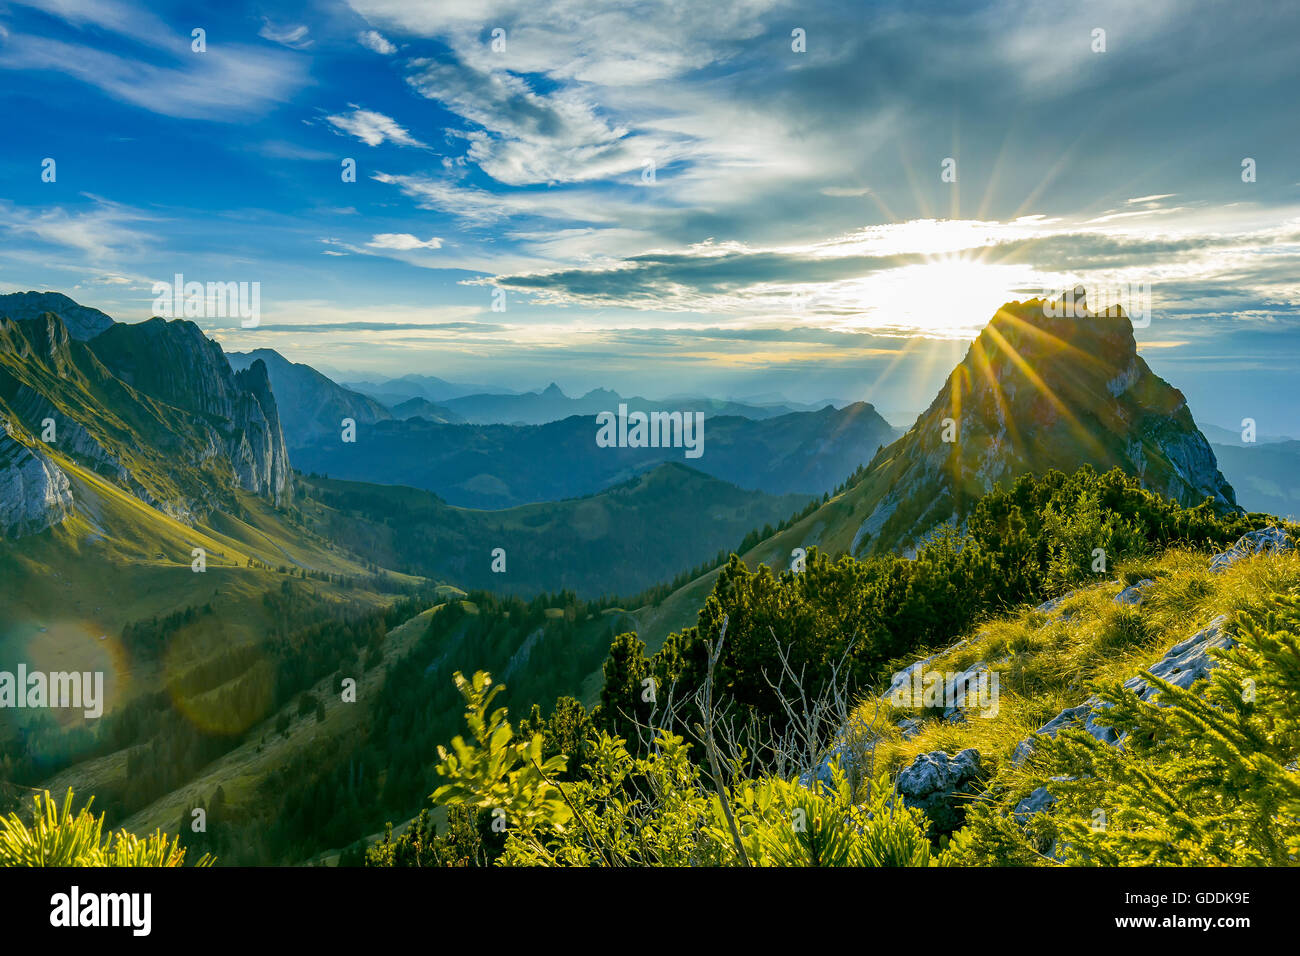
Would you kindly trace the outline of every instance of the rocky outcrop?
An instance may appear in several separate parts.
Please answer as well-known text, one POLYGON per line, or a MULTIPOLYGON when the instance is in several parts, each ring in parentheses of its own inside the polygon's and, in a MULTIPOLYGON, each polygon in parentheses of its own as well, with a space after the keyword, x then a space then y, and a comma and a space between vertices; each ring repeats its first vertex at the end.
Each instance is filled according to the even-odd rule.
POLYGON ((92 347, 95 354, 113 374, 138 391, 196 415, 213 430, 208 445, 215 445, 228 459, 238 487, 284 504, 292 498, 292 473, 276 403, 265 364, 258 361, 236 374, 218 344, 207 338, 193 322, 155 318, 139 324, 118 325, 96 339, 92 347))
POLYGON ((68 477, 36 446, 19 439, 16 427, 7 419, 0 416, 0 538, 13 538, 42 531, 62 522, 72 512, 73 498, 68 477))
POLYGON ((1220 573, 1241 560, 1260 554, 1278 554, 1294 550, 1297 544, 1285 531, 1275 526, 1271 526, 1245 534, 1229 549, 1214 556, 1209 565, 1210 572, 1220 573))
POLYGON ((37 434, 69 461, 109 479, 142 501, 187 524, 230 504, 230 490, 236 487, 286 505, 292 498, 292 472, 276 405, 265 365, 257 361, 236 375, 220 348, 190 322, 153 320, 137 325, 112 325, 86 344, 71 336, 60 315, 48 312, 29 320, 0 319, 0 409, 27 452, 9 448, 8 489, 22 498, 7 503, 10 533, 43 526, 32 515, 57 515, 66 477, 38 447, 37 434))
POLYGON ((918 756, 913 763, 899 773, 896 779, 896 790, 906 806, 923 810, 930 821, 932 838, 952 832, 964 823, 966 806, 978 791, 984 774, 978 750, 967 748, 952 756, 940 750, 918 756))
POLYGON ((242 391, 235 418, 236 432, 231 455, 241 487, 273 498, 278 505, 285 504, 292 498, 292 474, 276 401, 273 395, 265 364, 259 358, 248 369, 235 373, 235 382, 242 391))

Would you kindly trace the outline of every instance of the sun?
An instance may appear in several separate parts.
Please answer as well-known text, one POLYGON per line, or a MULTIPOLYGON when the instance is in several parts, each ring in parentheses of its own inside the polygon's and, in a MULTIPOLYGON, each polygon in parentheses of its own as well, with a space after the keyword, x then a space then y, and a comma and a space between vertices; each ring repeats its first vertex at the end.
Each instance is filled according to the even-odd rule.
POLYGON ((1032 278, 1032 269, 1026 265, 987 264, 973 257, 957 254, 938 256, 916 264, 899 267, 864 279, 862 293, 866 312, 864 324, 876 329, 901 331, 930 336, 954 338, 971 338, 981 330, 1002 304, 1020 297, 1032 278))

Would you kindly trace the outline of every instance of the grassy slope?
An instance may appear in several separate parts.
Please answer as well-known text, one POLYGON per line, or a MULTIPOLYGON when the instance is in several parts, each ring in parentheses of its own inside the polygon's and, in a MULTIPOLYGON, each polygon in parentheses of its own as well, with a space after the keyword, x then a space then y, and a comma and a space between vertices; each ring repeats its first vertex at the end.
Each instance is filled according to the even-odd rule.
MULTIPOLYGON (((261 724, 249 729, 245 742, 206 767, 200 775, 125 820, 122 826, 134 833, 152 832, 156 828, 174 830, 183 810, 209 800, 219 785, 223 788, 231 815, 257 812, 257 792, 263 776, 287 764, 298 753, 311 751, 324 737, 342 737, 356 732, 387 672, 423 635, 431 617, 444 606, 440 604, 393 628, 381 646, 383 663, 357 676, 357 703, 344 703, 330 676, 320 681, 309 691, 324 703, 327 718, 320 724, 313 715, 298 717, 296 698, 281 709, 293 719, 287 736, 274 731, 280 711, 269 714, 261 724)), ((99 772, 110 772, 119 761, 116 754, 101 761, 110 765, 99 772)), ((67 786, 58 777, 47 785, 53 793, 67 786)))
MULTIPOLYGON (((367 570, 320 539, 292 526, 262 499, 240 493, 240 504, 249 520, 215 514, 210 526, 191 528, 154 509, 88 470, 54 455, 72 482, 76 512, 60 525, 37 535, 0 543, 0 661, 22 658, 49 669, 103 667, 109 671, 110 700, 120 704, 155 682, 156 674, 139 671, 117 641, 124 624, 211 602, 220 612, 220 629, 202 621, 178 634, 168 654, 174 663, 192 662, 215 650, 260 639, 270 626, 260 597, 286 579, 278 571, 246 564, 250 558, 271 568, 296 565, 365 581, 367 570), (191 550, 197 546, 207 551, 207 572, 200 574, 191 569, 191 550)), ((316 594, 377 604, 390 603, 393 595, 314 580, 309 583, 316 594)), ((396 580, 416 581, 396 574, 396 580)))
POLYGON ((931 715, 914 738, 905 741, 894 724, 917 711, 893 711, 889 704, 866 700, 858 710, 859 719, 874 722, 880 738, 875 758, 894 770, 906 765, 918 755, 940 749, 950 753, 970 746, 979 750, 984 763, 994 769, 1005 768, 1017 744, 1067 707, 1078 705, 1089 696, 1088 684, 1097 679, 1128 679, 1158 661, 1172 646, 1201 630, 1215 617, 1245 607, 1267 607, 1274 592, 1300 589, 1300 553, 1243 560, 1220 574, 1208 573, 1206 553, 1171 550, 1158 558, 1126 562, 1118 570, 1120 577, 1075 591, 1060 607, 1070 618, 1050 617, 1025 608, 986 624, 965 645, 944 651, 925 669, 956 673, 984 660, 1000 672, 1000 706, 994 718, 971 716, 966 724, 952 724, 931 715), (1144 578, 1152 578, 1140 606, 1117 605, 1113 599, 1125 584, 1144 578))

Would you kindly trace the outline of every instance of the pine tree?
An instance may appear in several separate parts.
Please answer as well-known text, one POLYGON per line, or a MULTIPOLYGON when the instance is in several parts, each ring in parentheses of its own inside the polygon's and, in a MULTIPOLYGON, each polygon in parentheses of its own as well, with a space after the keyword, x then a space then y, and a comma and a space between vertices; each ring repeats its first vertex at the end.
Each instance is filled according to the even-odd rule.
POLYGON ((1058 800, 1056 807, 1033 824, 1041 834, 1059 839, 1058 854, 1067 863, 1090 865, 1295 865, 1300 854, 1300 778, 1295 765, 1300 746, 1300 595, 1280 594, 1271 608, 1238 611, 1232 625, 1236 647, 1210 651, 1222 661, 1206 681, 1185 690, 1146 673, 1142 677, 1159 689, 1158 702, 1145 702, 1117 682, 1101 688, 1099 695, 1108 706, 1095 713, 1096 722, 1111 725, 1123 735, 1122 747, 1107 746, 1082 730, 1065 730, 1054 740, 1042 739, 1032 763, 1037 777, 1058 800))

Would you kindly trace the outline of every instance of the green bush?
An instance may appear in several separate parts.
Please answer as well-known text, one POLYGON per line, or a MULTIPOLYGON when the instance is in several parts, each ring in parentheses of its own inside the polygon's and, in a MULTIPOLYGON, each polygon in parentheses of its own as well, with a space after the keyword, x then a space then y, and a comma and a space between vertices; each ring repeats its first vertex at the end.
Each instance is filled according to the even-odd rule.
MULTIPOLYGON (((140 838, 123 830, 102 836, 104 815, 96 816, 90 812, 93 796, 79 812, 73 813, 74 792, 69 789, 60 808, 47 791, 34 796, 33 821, 29 826, 15 812, 0 818, 0 866, 79 867, 177 867, 183 865, 186 851, 178 841, 158 831, 147 837, 140 838)), ((213 859, 205 854, 195 865, 210 866, 213 859)))

